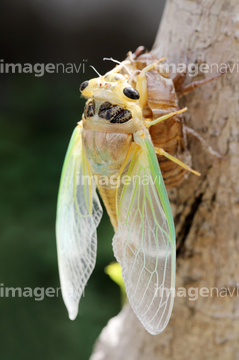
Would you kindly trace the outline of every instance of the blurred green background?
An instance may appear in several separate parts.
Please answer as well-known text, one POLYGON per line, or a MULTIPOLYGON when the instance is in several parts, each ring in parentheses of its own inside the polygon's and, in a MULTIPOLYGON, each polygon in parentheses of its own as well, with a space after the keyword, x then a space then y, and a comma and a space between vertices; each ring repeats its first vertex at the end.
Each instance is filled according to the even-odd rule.
MULTIPOLYGON (((1 159, 0 214, 0 281, 1 287, 59 288, 59 283, 55 239, 55 219, 57 192, 63 160, 71 134, 83 111, 84 99, 80 99, 79 86, 83 81, 97 76, 89 66, 91 64, 102 74, 111 69, 114 65, 109 62, 103 62, 103 57, 111 57, 122 61, 129 50, 134 51, 140 44, 151 50, 163 9, 164 1, 153 0, 143 1, 119 1, 35 0, 0 0, 0 58, 6 63, 54 63, 81 63, 87 58, 86 72, 77 74, 46 74, 40 78, 30 74, 0 74, 0 155, 1 159)), ((94 343, 102 329, 110 318, 119 312, 121 304, 120 290, 104 272, 104 267, 114 260, 112 249, 113 230, 106 213, 98 229, 98 244, 97 263, 79 307, 79 315, 75 321, 70 321, 61 297, 46 297, 41 301, 37 301, 32 297, 0 297, 0 324, 1 360, 34 358, 47 360, 76 359, 84 360, 89 358, 94 343)))

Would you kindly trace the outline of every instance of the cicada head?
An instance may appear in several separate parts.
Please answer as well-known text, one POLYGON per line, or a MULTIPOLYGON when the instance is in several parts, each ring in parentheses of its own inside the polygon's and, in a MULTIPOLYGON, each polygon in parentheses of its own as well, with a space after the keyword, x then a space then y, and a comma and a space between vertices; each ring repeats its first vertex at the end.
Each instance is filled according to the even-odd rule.
POLYGON ((140 96, 138 91, 133 88, 128 82, 127 76, 122 75, 111 71, 103 76, 86 81, 81 84, 80 89, 83 97, 88 98, 88 100, 85 106, 83 120, 96 124, 123 124, 131 120, 132 125, 136 120, 137 124, 142 123, 142 111, 137 102, 138 102, 140 96))

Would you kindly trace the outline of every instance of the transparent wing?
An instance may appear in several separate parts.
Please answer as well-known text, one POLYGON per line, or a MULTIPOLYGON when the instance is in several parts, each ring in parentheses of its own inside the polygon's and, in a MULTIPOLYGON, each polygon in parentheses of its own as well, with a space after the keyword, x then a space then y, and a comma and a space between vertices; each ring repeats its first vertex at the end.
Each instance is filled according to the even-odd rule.
POLYGON ((63 166, 58 197, 57 212, 56 229, 58 260, 62 295, 69 314, 69 318, 73 320, 77 316, 78 310, 78 305, 85 286, 92 272, 95 265, 97 245, 97 240, 96 229, 100 221, 102 214, 101 206, 96 191, 96 187, 89 171, 82 144, 82 129, 79 125, 74 131, 71 139, 63 166))
POLYGON ((118 207, 118 228, 113 241, 114 253, 122 268, 122 276, 125 283, 126 290, 129 301, 134 311, 146 329, 152 334, 158 334, 166 327, 171 315, 174 297, 175 277, 175 230, 169 201, 153 146, 150 140, 135 135, 134 140, 141 148, 134 152, 127 174, 131 180, 122 190, 118 207))

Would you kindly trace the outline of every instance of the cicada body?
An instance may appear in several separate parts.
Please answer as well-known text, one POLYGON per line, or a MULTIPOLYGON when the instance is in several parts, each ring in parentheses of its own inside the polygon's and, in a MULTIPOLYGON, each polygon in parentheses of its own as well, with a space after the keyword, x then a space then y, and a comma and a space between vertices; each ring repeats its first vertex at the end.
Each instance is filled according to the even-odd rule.
MULTIPOLYGON (((149 130, 149 122, 145 120, 139 98, 144 98, 144 89, 139 85, 135 90, 129 83, 129 77, 119 74, 122 64, 107 74, 83 83, 80 89, 83 96, 88 99, 82 119, 74 131, 68 149, 63 168, 58 199, 56 228, 59 269, 63 298, 69 313, 70 320, 77 316, 79 302, 85 286, 94 267, 96 258, 96 230, 103 212, 96 191, 97 187, 106 207, 115 230, 113 241, 113 248, 115 256, 120 265, 128 299, 134 311, 146 329, 152 334, 158 334, 165 328, 171 316, 175 283, 175 236, 174 223, 166 190, 149 130)), ((176 114, 168 114, 168 118, 176 114)))

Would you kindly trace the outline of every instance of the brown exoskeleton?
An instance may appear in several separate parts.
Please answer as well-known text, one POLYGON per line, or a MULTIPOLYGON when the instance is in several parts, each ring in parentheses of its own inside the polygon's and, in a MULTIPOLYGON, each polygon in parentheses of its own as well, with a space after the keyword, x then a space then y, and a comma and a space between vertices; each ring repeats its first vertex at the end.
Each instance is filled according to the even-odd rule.
MULTIPOLYGON (((195 81, 188 85, 184 86, 184 82, 186 77, 186 72, 177 74, 174 78, 170 78, 170 73, 165 70, 163 66, 159 65, 143 73, 147 80, 147 97, 142 105, 143 109, 143 115, 153 121, 159 117, 179 110, 178 98, 192 91, 196 88, 209 82, 221 76, 222 73, 216 75, 199 81, 195 81)), ((201 142, 208 150, 212 155, 222 159, 223 157, 211 148, 201 137, 196 131, 187 127, 184 123, 182 114, 178 114, 149 128, 150 133, 154 146, 163 150, 169 154, 179 159, 191 167, 191 155, 187 147, 187 134, 191 135, 201 142)), ((189 169, 183 167, 164 155, 162 151, 157 153, 159 163, 163 176, 165 184, 167 188, 172 188, 178 186, 187 177, 189 169)), ((134 54, 130 53, 126 60, 127 66, 131 74, 130 79, 133 86, 137 87, 137 83, 138 79, 137 74, 145 69, 152 64, 155 64, 158 60, 152 52, 142 54, 144 47, 139 47, 134 54)), ((124 67, 121 72, 126 72, 124 67)))

